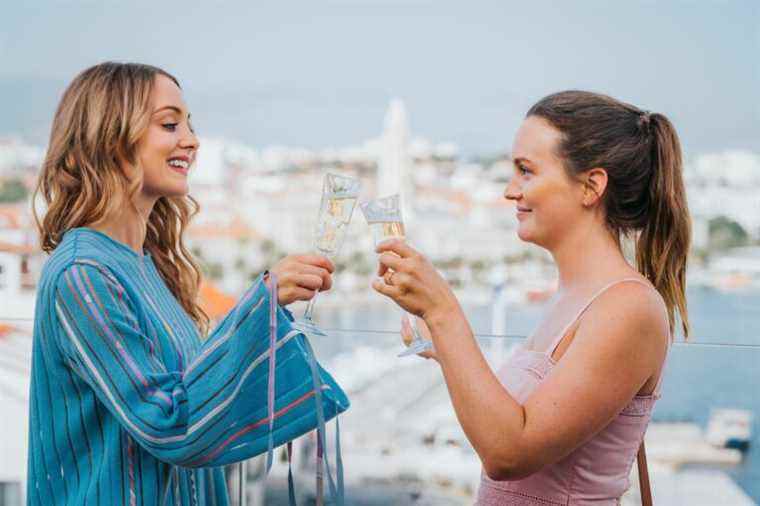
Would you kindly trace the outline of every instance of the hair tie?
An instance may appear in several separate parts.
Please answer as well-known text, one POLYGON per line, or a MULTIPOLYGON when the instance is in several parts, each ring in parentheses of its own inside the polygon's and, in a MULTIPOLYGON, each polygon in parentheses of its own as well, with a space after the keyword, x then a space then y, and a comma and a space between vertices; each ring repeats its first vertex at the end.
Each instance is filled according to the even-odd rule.
POLYGON ((648 132, 650 128, 651 123, 651 119, 652 113, 649 111, 641 111, 638 122, 639 127, 648 132))

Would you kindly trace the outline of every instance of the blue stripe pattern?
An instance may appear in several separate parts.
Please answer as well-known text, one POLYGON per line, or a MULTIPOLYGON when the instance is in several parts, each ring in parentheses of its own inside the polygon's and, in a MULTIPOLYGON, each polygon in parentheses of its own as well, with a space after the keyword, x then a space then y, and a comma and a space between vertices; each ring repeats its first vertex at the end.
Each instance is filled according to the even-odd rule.
MULTIPOLYGON (((202 340, 195 324, 168 289, 148 253, 143 255, 102 233, 85 227, 69 230, 46 262, 38 287, 32 360, 27 500, 29 505, 228 505, 228 500, 222 466, 254 456, 250 443, 270 429, 266 422, 260 430, 240 430, 256 424, 266 413, 266 393, 268 366, 269 296, 264 281, 259 277, 207 339, 202 340)), ((294 337, 289 314, 278 307, 277 340, 284 341, 294 337)))

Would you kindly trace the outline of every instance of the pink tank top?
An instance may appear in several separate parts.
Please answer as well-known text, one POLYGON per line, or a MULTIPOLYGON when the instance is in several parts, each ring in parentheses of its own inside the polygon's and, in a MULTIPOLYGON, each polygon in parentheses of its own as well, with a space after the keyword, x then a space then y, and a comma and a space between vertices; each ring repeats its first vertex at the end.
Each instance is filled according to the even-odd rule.
MULTIPOLYGON (((629 475, 651 416, 655 402, 660 396, 662 372, 652 395, 637 395, 631 401, 609 425, 563 459, 526 478, 512 481, 493 481, 483 472, 476 504, 480 506, 511 505, 516 506, 549 506, 553 505, 582 506, 618 505, 620 498, 629 486, 629 475)), ((556 363, 551 356, 566 333, 597 297, 613 285, 627 281, 639 282, 651 288, 648 284, 637 278, 626 278, 609 284, 596 293, 545 352, 532 351, 520 346, 498 373, 498 377, 509 393, 521 404, 525 403, 532 392, 547 376, 556 363)))

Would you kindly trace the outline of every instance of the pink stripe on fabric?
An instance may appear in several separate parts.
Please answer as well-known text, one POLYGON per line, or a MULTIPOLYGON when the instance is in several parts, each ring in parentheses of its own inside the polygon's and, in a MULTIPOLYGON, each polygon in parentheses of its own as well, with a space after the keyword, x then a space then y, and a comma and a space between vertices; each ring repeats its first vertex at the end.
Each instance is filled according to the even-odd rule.
POLYGON ((136 506, 135 481, 133 458, 133 446, 131 438, 128 434, 127 437, 127 450, 128 460, 129 486, 130 506, 136 506))
POLYGON ((170 407, 174 404, 169 396, 160 389, 151 388, 147 380, 135 362, 124 347, 120 339, 114 335, 109 326, 106 324, 104 316, 99 311, 103 306, 85 270, 81 272, 91 290, 92 295, 97 303, 97 307, 88 301, 89 296, 86 288, 79 275, 79 268, 71 269, 76 282, 84 299, 101 328, 111 339, 118 351, 122 359, 128 366, 136 377, 143 385, 150 395, 160 398, 170 407))
MULTIPOLYGON (((214 450, 202 458, 190 463, 189 466, 198 466, 213 459, 227 446, 238 438, 263 425, 269 421, 269 416, 244 427, 224 441, 214 450)), ((276 419, 285 414, 315 395, 315 391, 311 390, 300 397, 296 399, 286 406, 275 412, 274 417, 276 419)))

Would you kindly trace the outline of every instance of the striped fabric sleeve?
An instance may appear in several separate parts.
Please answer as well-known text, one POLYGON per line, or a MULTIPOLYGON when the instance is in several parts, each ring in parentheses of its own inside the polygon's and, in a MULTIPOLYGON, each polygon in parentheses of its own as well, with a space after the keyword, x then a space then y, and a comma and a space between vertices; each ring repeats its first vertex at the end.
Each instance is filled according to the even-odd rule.
MULTIPOLYGON (((139 326, 134 302, 110 270, 98 263, 73 263, 63 271, 56 284, 55 303, 58 342, 68 364, 94 391, 99 399, 139 444, 160 460, 185 467, 213 467, 231 462, 226 449, 236 448, 234 461, 252 457, 245 453, 247 438, 257 437, 255 431, 242 432, 239 427, 256 424, 256 417, 266 417, 266 401, 261 392, 266 392, 269 334, 269 293, 263 279, 259 278, 212 333, 182 372, 169 370, 154 351, 153 343, 139 326)), ((278 342, 284 342, 297 334, 280 307, 277 331, 278 342)))

